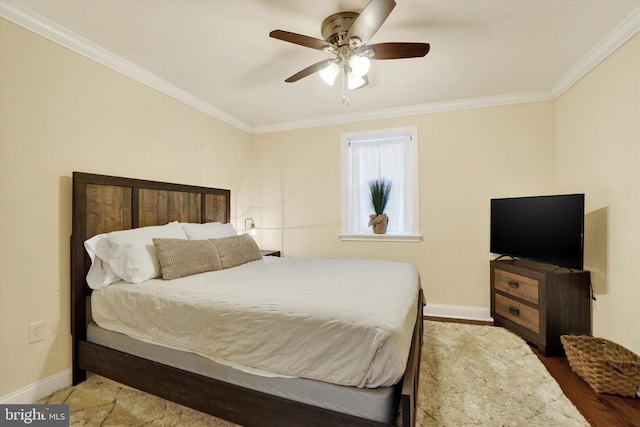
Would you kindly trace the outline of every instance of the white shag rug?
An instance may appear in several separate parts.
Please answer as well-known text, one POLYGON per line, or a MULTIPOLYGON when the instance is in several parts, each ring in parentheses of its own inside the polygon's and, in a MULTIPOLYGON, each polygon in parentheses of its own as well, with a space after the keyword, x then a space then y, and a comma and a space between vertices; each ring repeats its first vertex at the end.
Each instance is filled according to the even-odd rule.
POLYGON ((511 332, 499 327, 425 321, 424 343, 421 364, 420 390, 418 402, 419 408, 417 419, 417 426, 459 427, 464 426, 589 426, 589 424, 569 400, 526 342, 511 332))

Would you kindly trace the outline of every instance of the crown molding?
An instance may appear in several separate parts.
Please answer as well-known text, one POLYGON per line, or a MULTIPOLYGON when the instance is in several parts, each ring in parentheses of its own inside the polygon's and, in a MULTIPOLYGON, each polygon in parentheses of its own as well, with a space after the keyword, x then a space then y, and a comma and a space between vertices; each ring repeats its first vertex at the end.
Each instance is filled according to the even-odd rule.
POLYGON ((322 117, 253 127, 253 134, 260 134, 302 129, 307 128, 383 119, 416 115, 474 109, 553 100, 554 98, 550 91, 538 91, 540 92, 516 93, 458 100, 423 104, 366 111, 348 114, 342 114, 322 117))
POLYGON ((583 77, 634 36, 640 31, 640 7, 638 7, 632 13, 593 48, 560 79, 552 88, 551 92, 556 99, 570 88, 583 77))
POLYGON ((145 69, 100 47, 59 25, 37 14, 13 0, 1 0, 0 5, 0 16, 120 73, 241 130, 249 134, 261 134, 397 117, 482 108, 552 100, 556 99, 594 68, 640 31, 640 6, 589 52, 573 67, 548 91, 509 94, 407 106, 374 110, 262 125, 252 126, 174 85, 145 69))
POLYGON ((0 16, 37 34, 65 47, 94 61, 141 83, 207 114, 248 133, 252 133, 252 127, 246 123, 167 81, 155 74, 101 47, 36 13, 12 0, 1 0, 0 5, 0 16))

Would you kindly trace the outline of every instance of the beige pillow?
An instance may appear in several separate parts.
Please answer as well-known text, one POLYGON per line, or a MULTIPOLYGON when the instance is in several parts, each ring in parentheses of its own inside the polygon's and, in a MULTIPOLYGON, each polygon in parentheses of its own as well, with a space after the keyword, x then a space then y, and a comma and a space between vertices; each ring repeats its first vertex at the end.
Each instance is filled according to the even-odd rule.
POLYGON ((252 261, 258 260, 262 258, 258 245, 251 236, 247 234, 241 235, 215 239, 209 239, 216 247, 221 260, 222 268, 230 268, 252 261))
POLYGON ((178 278, 209 271, 219 270, 222 268, 219 254, 214 244, 209 240, 192 240, 172 239, 154 238, 153 241, 161 268, 163 280, 172 280, 178 278))

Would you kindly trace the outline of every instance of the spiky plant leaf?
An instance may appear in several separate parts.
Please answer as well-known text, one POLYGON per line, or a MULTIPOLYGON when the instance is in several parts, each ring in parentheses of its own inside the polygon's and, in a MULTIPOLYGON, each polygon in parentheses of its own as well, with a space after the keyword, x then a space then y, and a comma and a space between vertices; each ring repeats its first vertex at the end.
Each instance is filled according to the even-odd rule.
POLYGON ((369 182, 369 186, 371 194, 371 200, 374 211, 377 215, 384 213, 389 197, 392 185, 392 183, 383 178, 379 178, 381 179, 376 179, 369 182))

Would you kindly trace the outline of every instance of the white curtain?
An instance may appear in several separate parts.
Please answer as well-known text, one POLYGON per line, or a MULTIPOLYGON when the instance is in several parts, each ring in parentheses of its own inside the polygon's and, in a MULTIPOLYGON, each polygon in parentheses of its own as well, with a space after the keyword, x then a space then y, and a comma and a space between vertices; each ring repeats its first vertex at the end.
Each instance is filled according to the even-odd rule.
POLYGON ((385 212, 389 217, 388 233, 406 234, 411 232, 413 226, 412 189, 411 168, 411 137, 405 136, 386 139, 359 139, 349 140, 348 153, 349 169, 348 202, 348 233, 369 233, 371 229, 368 225, 369 217, 374 212, 371 202, 369 184, 371 180, 384 178, 392 184, 389 200, 385 212))

